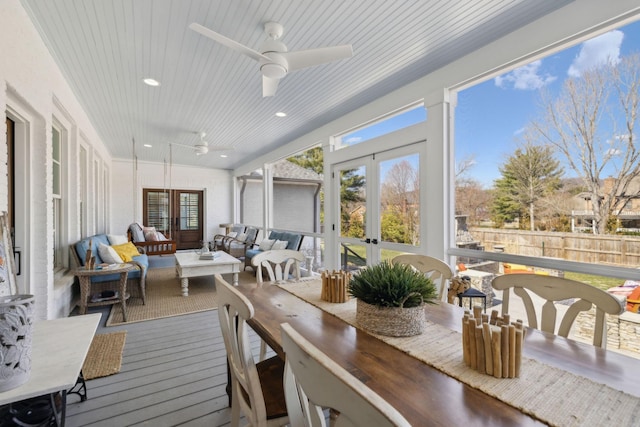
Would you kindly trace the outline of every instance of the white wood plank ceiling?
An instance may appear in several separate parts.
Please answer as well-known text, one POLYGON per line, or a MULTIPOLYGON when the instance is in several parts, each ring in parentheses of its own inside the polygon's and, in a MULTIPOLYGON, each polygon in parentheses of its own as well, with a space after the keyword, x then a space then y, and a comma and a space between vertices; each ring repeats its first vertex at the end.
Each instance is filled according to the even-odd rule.
POLYGON ((131 158, 133 137, 139 160, 161 162, 169 158, 169 143, 196 144, 199 132, 206 132, 211 147, 233 147, 222 159, 217 151, 197 157, 190 148, 173 146, 173 163, 230 169, 269 151, 394 90, 564 5, 569 1, 457 0, 390 1, 386 0, 349 1, 337 0, 46 0, 22 0, 33 22, 91 119, 100 136, 116 158, 131 158), (188 25, 194 21, 256 50, 265 38, 262 24, 273 19, 284 26, 283 41, 290 51, 351 43, 354 53, 353 58, 292 72, 282 80, 274 97, 262 98, 260 66, 254 60, 189 30, 188 25), (142 79, 147 77, 157 79, 162 84, 155 88, 144 85, 142 79), (289 113, 286 118, 274 117, 277 110, 289 113), (153 149, 143 149, 142 144, 153 144, 153 149))

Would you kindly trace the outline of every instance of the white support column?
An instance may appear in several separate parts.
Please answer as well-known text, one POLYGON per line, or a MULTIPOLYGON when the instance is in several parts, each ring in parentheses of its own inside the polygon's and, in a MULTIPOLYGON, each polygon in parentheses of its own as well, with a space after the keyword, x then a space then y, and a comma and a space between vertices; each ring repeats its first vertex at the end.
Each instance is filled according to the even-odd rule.
POLYGON ((333 136, 322 140, 322 145, 324 153, 323 159, 324 159, 323 171, 324 179, 324 245, 325 249, 324 258, 324 267, 329 270, 340 269, 340 256, 335 249, 337 240, 336 238, 339 231, 339 210, 337 198, 334 188, 335 182, 331 175, 331 166, 328 160, 327 153, 334 151, 335 147, 335 142, 333 136))
POLYGON ((263 165, 263 238, 267 236, 269 231, 273 226, 273 168, 271 163, 267 163, 263 165))
POLYGON ((424 225, 421 238, 423 247, 428 255, 448 261, 446 254, 447 249, 455 245, 454 226, 454 199, 455 177, 453 137, 453 112, 455 108, 457 98, 456 94, 446 89, 442 89, 425 97, 425 107, 427 111, 426 136, 426 157, 421 168, 421 199, 425 201, 421 221, 424 225))

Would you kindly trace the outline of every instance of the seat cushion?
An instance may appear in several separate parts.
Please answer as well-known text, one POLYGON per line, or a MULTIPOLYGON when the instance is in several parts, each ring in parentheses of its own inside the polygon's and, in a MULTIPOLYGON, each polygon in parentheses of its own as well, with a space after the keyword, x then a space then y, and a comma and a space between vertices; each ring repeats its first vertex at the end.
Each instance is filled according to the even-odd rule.
POLYGON ((259 253, 262 252, 257 248, 253 249, 247 249, 245 252, 245 257, 248 261, 249 260, 254 256, 259 253))
POLYGON ((144 242, 145 238, 143 230, 139 223, 133 223, 129 225, 129 229, 131 233, 131 237, 133 242, 144 242))
MULTIPOLYGON (((117 281, 120 277, 119 273, 106 275, 94 276, 91 277, 91 283, 100 283, 104 282, 117 281)), ((133 261, 135 261, 142 265, 145 277, 147 273, 149 264, 148 257, 145 253, 137 256, 133 257, 133 261)), ((142 271, 138 268, 128 271, 128 279, 133 279, 140 278, 142 271)))

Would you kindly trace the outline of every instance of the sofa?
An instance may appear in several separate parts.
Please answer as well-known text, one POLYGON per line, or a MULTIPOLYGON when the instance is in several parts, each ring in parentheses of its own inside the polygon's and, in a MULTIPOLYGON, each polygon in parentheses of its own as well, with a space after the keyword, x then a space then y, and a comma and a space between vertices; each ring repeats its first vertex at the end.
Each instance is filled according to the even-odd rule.
MULTIPOLYGON (((131 259, 124 261, 135 265, 137 268, 129 272, 127 276, 127 290, 131 297, 136 297, 141 298, 144 304, 146 301, 146 279, 149 263, 147 254, 140 253, 141 249, 134 246, 131 242, 126 243, 126 236, 119 236, 117 241, 115 236, 104 234, 98 234, 81 240, 72 245, 70 252, 74 261, 76 268, 83 267, 86 262, 86 256, 89 245, 91 243, 92 256, 95 256, 95 265, 103 264, 106 261, 101 257, 99 248, 101 244, 111 247, 112 249, 116 247, 123 247, 125 251, 131 253, 131 259), (127 244, 133 247, 132 250, 127 244)), ((117 273, 112 274, 95 276, 91 277, 92 292, 97 292, 111 288, 114 282, 119 282, 121 276, 117 273)))
POLYGON ((266 250, 275 249, 282 249, 299 250, 304 236, 302 234, 273 230, 272 230, 267 238, 259 244, 255 244, 245 250, 245 265, 244 270, 248 267, 252 267, 251 260, 255 255, 266 250), (269 246, 270 242, 272 246, 276 241, 287 242, 286 247, 277 247, 269 246), (265 240, 267 240, 266 244, 265 246, 265 240))

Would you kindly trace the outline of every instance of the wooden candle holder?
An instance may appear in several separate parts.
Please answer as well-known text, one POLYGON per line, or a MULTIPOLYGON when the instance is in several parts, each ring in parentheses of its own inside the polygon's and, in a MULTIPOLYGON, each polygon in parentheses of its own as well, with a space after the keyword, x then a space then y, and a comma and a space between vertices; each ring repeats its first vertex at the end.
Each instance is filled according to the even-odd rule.
POLYGON ((493 310, 490 318, 485 314, 481 314, 482 308, 476 305, 473 309, 473 314, 466 310, 462 321, 463 358, 466 365, 482 373, 499 378, 519 378, 522 356, 522 349, 525 331, 522 320, 510 323, 510 317, 507 313, 502 317, 498 317, 498 312, 493 310))
POLYGON ((351 273, 342 271, 334 271, 333 272, 323 271, 321 275, 322 281, 322 285, 321 298, 322 300, 334 303, 342 303, 347 301, 348 299, 347 291, 348 285, 351 279, 351 273))

